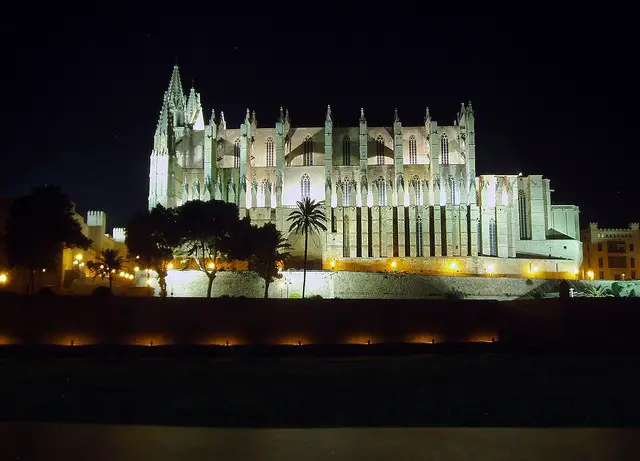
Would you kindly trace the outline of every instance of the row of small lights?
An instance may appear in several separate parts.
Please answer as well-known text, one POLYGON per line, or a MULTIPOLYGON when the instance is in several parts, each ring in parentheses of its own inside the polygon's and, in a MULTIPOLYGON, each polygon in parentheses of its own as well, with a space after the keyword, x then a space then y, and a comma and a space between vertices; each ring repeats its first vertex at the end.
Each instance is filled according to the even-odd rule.
MULTIPOLYGON (((490 264, 485 267, 486 272, 491 275, 495 273, 495 266, 492 264, 490 264)), ((458 263, 454 261, 449 264, 449 269, 454 272, 457 272, 459 267, 458 263)), ((538 273, 539 270, 537 266, 532 266, 534 267, 530 267, 529 272, 533 274, 538 273)), ((391 269, 395 271, 397 268, 397 261, 393 260, 390 263, 391 269)), ((335 259, 330 261, 330 267, 335 270, 337 263, 335 259)), ((589 271, 587 274, 590 279, 593 279, 594 276, 593 271, 589 271)), ((577 276, 579 272, 579 268, 574 268, 572 273, 577 276)))

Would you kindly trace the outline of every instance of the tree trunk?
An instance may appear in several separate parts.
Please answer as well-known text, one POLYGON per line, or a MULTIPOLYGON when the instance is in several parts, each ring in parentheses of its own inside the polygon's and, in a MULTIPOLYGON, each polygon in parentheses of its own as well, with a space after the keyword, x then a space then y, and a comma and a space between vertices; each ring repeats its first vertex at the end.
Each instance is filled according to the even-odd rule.
POLYGON ((306 230, 305 233, 305 242, 304 255, 303 276, 303 280, 302 299, 306 298, 305 297, 306 279, 307 266, 307 262, 308 240, 308 230, 306 230))
POLYGON ((113 275, 111 271, 109 271, 109 277, 108 275, 109 285, 109 289, 112 290, 112 275, 113 275))
POLYGON ((269 284, 268 279, 265 279, 265 286, 264 299, 268 299, 268 291, 270 283, 269 284))
POLYGON ((166 275, 162 275, 162 270, 159 274, 160 295, 163 299, 167 297, 167 292, 166 275))
POLYGON ((35 270, 30 270, 29 273, 29 275, 27 283, 27 288, 26 290, 28 295, 31 294, 32 294, 34 284, 35 274, 35 270))
POLYGON ((212 289, 212 285, 215 278, 215 274, 211 274, 207 273, 208 279, 209 277, 207 292, 207 298, 211 298, 212 289))

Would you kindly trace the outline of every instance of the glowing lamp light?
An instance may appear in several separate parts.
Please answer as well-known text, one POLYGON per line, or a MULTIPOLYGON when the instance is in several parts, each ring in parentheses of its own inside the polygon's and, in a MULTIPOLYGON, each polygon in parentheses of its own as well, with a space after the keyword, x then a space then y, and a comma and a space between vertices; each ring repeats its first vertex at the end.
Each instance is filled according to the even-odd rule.
POLYGON ((285 283, 283 282, 280 283, 280 288, 283 289, 285 288, 285 283))
POLYGON ((126 276, 124 275, 126 274, 122 271, 118 274, 122 277, 126 276))
POLYGON ((137 272, 141 269, 137 266, 135 267, 134 268, 134 272, 137 272))
POLYGON ((78 253, 75 257, 75 259, 78 261, 82 261, 83 257, 83 255, 79 253, 79 255, 78 253))
POLYGON ((99 269, 104 269, 104 265, 101 264, 99 267, 101 268, 99 269))
POLYGON ((84 261, 83 263, 82 261, 79 265, 80 268, 84 267, 85 265, 84 261))
POLYGON ((44 267, 42 270, 43 273, 47 271, 46 270, 44 267))
POLYGON ((215 268, 215 264, 212 262, 210 263, 209 263, 207 267, 209 268, 207 269, 213 270, 215 268))
POLYGON ((534 266, 530 269, 531 273, 537 273, 538 271, 538 270, 537 266, 534 266))
POLYGON ((74 260, 73 263, 74 267, 76 265, 78 265, 78 261, 76 260, 74 260))
POLYGON ((115 273, 116 271, 117 270, 113 269, 112 268, 111 273, 115 273))
POLYGON ((148 281, 147 279, 147 284, 148 286, 152 286, 153 284, 153 282, 150 278, 148 281))
POLYGON ((458 266, 459 265, 455 262, 452 262, 450 265, 450 269, 455 270, 457 270, 458 266))
POLYGON ((588 278, 592 280, 594 279, 594 272, 591 270, 590 269, 587 273, 588 278))
POLYGON ((133 274, 129 274, 128 277, 131 281, 134 277, 133 274))
POLYGON ((489 274, 493 274, 495 272, 495 268, 493 264, 489 264, 486 268, 486 270, 489 274))
POLYGON ((336 262, 335 260, 331 260, 330 264, 331 268, 335 268, 336 266, 336 262))
POLYGON ((169 263, 167 267, 169 270, 172 270, 174 267, 172 263, 169 263))
POLYGON ((136 259, 140 259, 140 258, 139 254, 137 257, 136 255, 136 259))
POLYGON ((579 271, 579 269, 578 268, 574 268, 573 270, 573 274, 576 275, 578 275, 579 271))
POLYGON ((0 284, 6 284, 8 280, 8 276, 7 275, 3 273, 4 274, 0 274, 0 284))
POLYGON ((394 259, 391 263, 392 270, 393 269, 395 270, 397 267, 397 263, 394 259))

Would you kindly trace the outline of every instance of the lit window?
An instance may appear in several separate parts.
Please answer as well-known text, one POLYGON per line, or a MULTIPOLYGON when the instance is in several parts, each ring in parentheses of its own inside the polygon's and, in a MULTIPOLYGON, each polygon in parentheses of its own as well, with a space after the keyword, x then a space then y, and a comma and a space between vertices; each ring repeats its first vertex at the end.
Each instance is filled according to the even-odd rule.
POLYGON ((417 144, 415 136, 411 135, 409 139, 409 164, 417 164, 417 144))
POLYGON ((303 166, 309 166, 313 165, 313 142, 310 136, 307 136, 304 142, 303 147, 303 166))
POLYGON ((384 147, 385 149, 383 137, 379 135, 376 139, 376 147, 377 161, 377 165, 384 165, 385 161, 384 154, 384 147))
POLYGON ((301 197, 304 201, 305 198, 310 198, 310 179, 308 175, 304 174, 301 179, 301 197))
POLYGON ((350 205, 350 188, 347 182, 344 186, 343 189, 343 206, 345 207, 349 207, 350 205))
POLYGON ((343 140, 343 165, 348 166, 350 165, 350 138, 346 135, 343 140))
POLYGON ((449 164, 449 149, 448 138, 446 134, 443 134, 441 138, 441 162, 444 166, 449 164))
POLYGON ((274 143, 273 138, 269 137, 266 142, 266 166, 269 167, 273 167, 274 165, 274 143))
POLYGON ((239 137, 235 142, 234 145, 234 166, 235 168, 239 168, 240 166, 241 152, 241 145, 239 137))
POLYGON ((415 199, 416 205, 423 205, 423 194, 422 183, 417 175, 412 178, 412 185, 414 189, 415 193, 415 199))

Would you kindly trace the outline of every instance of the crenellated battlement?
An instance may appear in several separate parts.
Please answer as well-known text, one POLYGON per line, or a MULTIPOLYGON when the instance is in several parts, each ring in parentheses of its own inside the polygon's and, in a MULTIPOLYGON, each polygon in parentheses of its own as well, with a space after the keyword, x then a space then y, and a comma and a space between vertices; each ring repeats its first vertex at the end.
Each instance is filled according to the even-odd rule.
POLYGON ((112 236, 113 240, 120 243, 124 243, 126 238, 126 229, 124 228, 113 228, 113 232, 112 236))
POLYGON ((616 233, 625 232, 629 233, 638 231, 640 227, 639 223, 630 223, 628 228, 599 228, 597 222, 590 222, 590 231, 596 231, 604 233, 616 233))
POLYGON ((103 211, 87 211, 87 219, 86 224, 90 227, 94 227, 98 226, 106 228, 106 213, 103 211))

